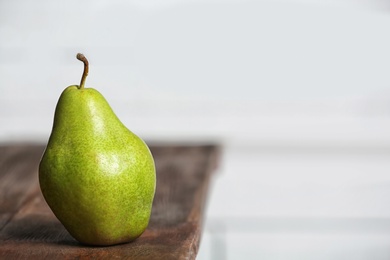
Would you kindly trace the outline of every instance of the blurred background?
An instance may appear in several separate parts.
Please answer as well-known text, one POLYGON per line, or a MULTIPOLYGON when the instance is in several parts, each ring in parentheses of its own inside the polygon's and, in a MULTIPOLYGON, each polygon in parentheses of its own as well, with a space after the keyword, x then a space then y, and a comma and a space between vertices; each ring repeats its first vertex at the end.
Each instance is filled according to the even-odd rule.
POLYGON ((210 189, 203 235, 198 259, 390 259, 390 2, 385 0, 341 0, 337 1, 315 0, 263 0, 257 1, 223 0, 132 0, 0 1, 0 142, 46 142, 50 134, 55 106, 61 92, 68 85, 79 84, 83 65, 74 58, 77 52, 85 53, 90 62, 90 73, 85 85, 98 89, 107 99, 119 117, 131 130, 150 142, 204 143, 213 142, 223 145, 222 161, 210 189))

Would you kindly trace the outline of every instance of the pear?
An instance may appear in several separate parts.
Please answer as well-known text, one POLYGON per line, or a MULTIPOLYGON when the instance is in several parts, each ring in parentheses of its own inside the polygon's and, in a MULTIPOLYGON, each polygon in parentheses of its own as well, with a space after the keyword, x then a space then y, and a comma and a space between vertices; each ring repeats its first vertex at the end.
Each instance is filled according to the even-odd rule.
POLYGON ((83 244, 103 246, 118 244, 132 241, 141 235, 148 226, 155 192, 156 181, 155 166, 151 152, 145 142, 125 127, 115 114, 106 100, 98 91, 92 88, 84 88, 85 81, 89 68, 88 62, 84 55, 78 53, 77 58, 84 63, 84 71, 80 85, 73 85, 66 88, 62 93, 56 106, 52 131, 45 150, 39 165, 39 182, 42 193, 47 203, 55 215, 74 238, 83 244))

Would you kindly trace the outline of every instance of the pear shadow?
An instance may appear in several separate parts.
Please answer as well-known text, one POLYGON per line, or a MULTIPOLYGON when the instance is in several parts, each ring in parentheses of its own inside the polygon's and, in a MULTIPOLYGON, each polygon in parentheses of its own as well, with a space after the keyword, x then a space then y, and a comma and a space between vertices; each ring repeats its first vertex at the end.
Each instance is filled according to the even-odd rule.
POLYGON ((0 240, 6 241, 29 242, 40 243, 38 242, 63 245, 83 247, 84 246, 74 239, 59 221, 51 216, 36 214, 31 214, 19 219, 12 219, 3 229, 1 233, 0 240))

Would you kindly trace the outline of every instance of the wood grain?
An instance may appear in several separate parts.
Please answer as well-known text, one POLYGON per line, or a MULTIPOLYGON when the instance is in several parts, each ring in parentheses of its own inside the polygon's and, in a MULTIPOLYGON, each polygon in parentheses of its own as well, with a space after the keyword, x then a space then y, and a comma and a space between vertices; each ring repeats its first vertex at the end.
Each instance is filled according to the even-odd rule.
POLYGON ((207 196, 207 192, 211 174, 216 169, 218 158, 218 147, 213 145, 183 146, 172 146, 168 145, 150 146, 155 159, 157 172, 157 186, 150 223, 143 235, 134 242, 110 247, 90 247, 82 245, 72 238, 48 207, 41 194, 38 182, 38 166, 44 147, 40 145, 11 145, 0 145, 0 259, 150 259, 195 259, 198 250, 202 228, 203 210, 207 196))

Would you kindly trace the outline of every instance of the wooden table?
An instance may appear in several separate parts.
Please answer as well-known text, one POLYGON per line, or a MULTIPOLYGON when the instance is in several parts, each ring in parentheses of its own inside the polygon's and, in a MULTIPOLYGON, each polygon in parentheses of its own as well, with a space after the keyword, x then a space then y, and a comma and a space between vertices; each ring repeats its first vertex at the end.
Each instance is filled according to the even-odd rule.
POLYGON ((211 174, 217 166, 218 148, 213 145, 179 146, 164 145, 150 146, 155 159, 157 171, 157 188, 150 222, 147 229, 140 238, 133 242, 125 244, 107 247, 90 247, 82 245, 72 238, 48 207, 41 194, 38 182, 38 164, 44 149, 43 145, 10 144, 12 145, 0 145, 0 259, 148 259, 194 259, 197 255, 202 229, 203 211, 206 199, 211 174))

